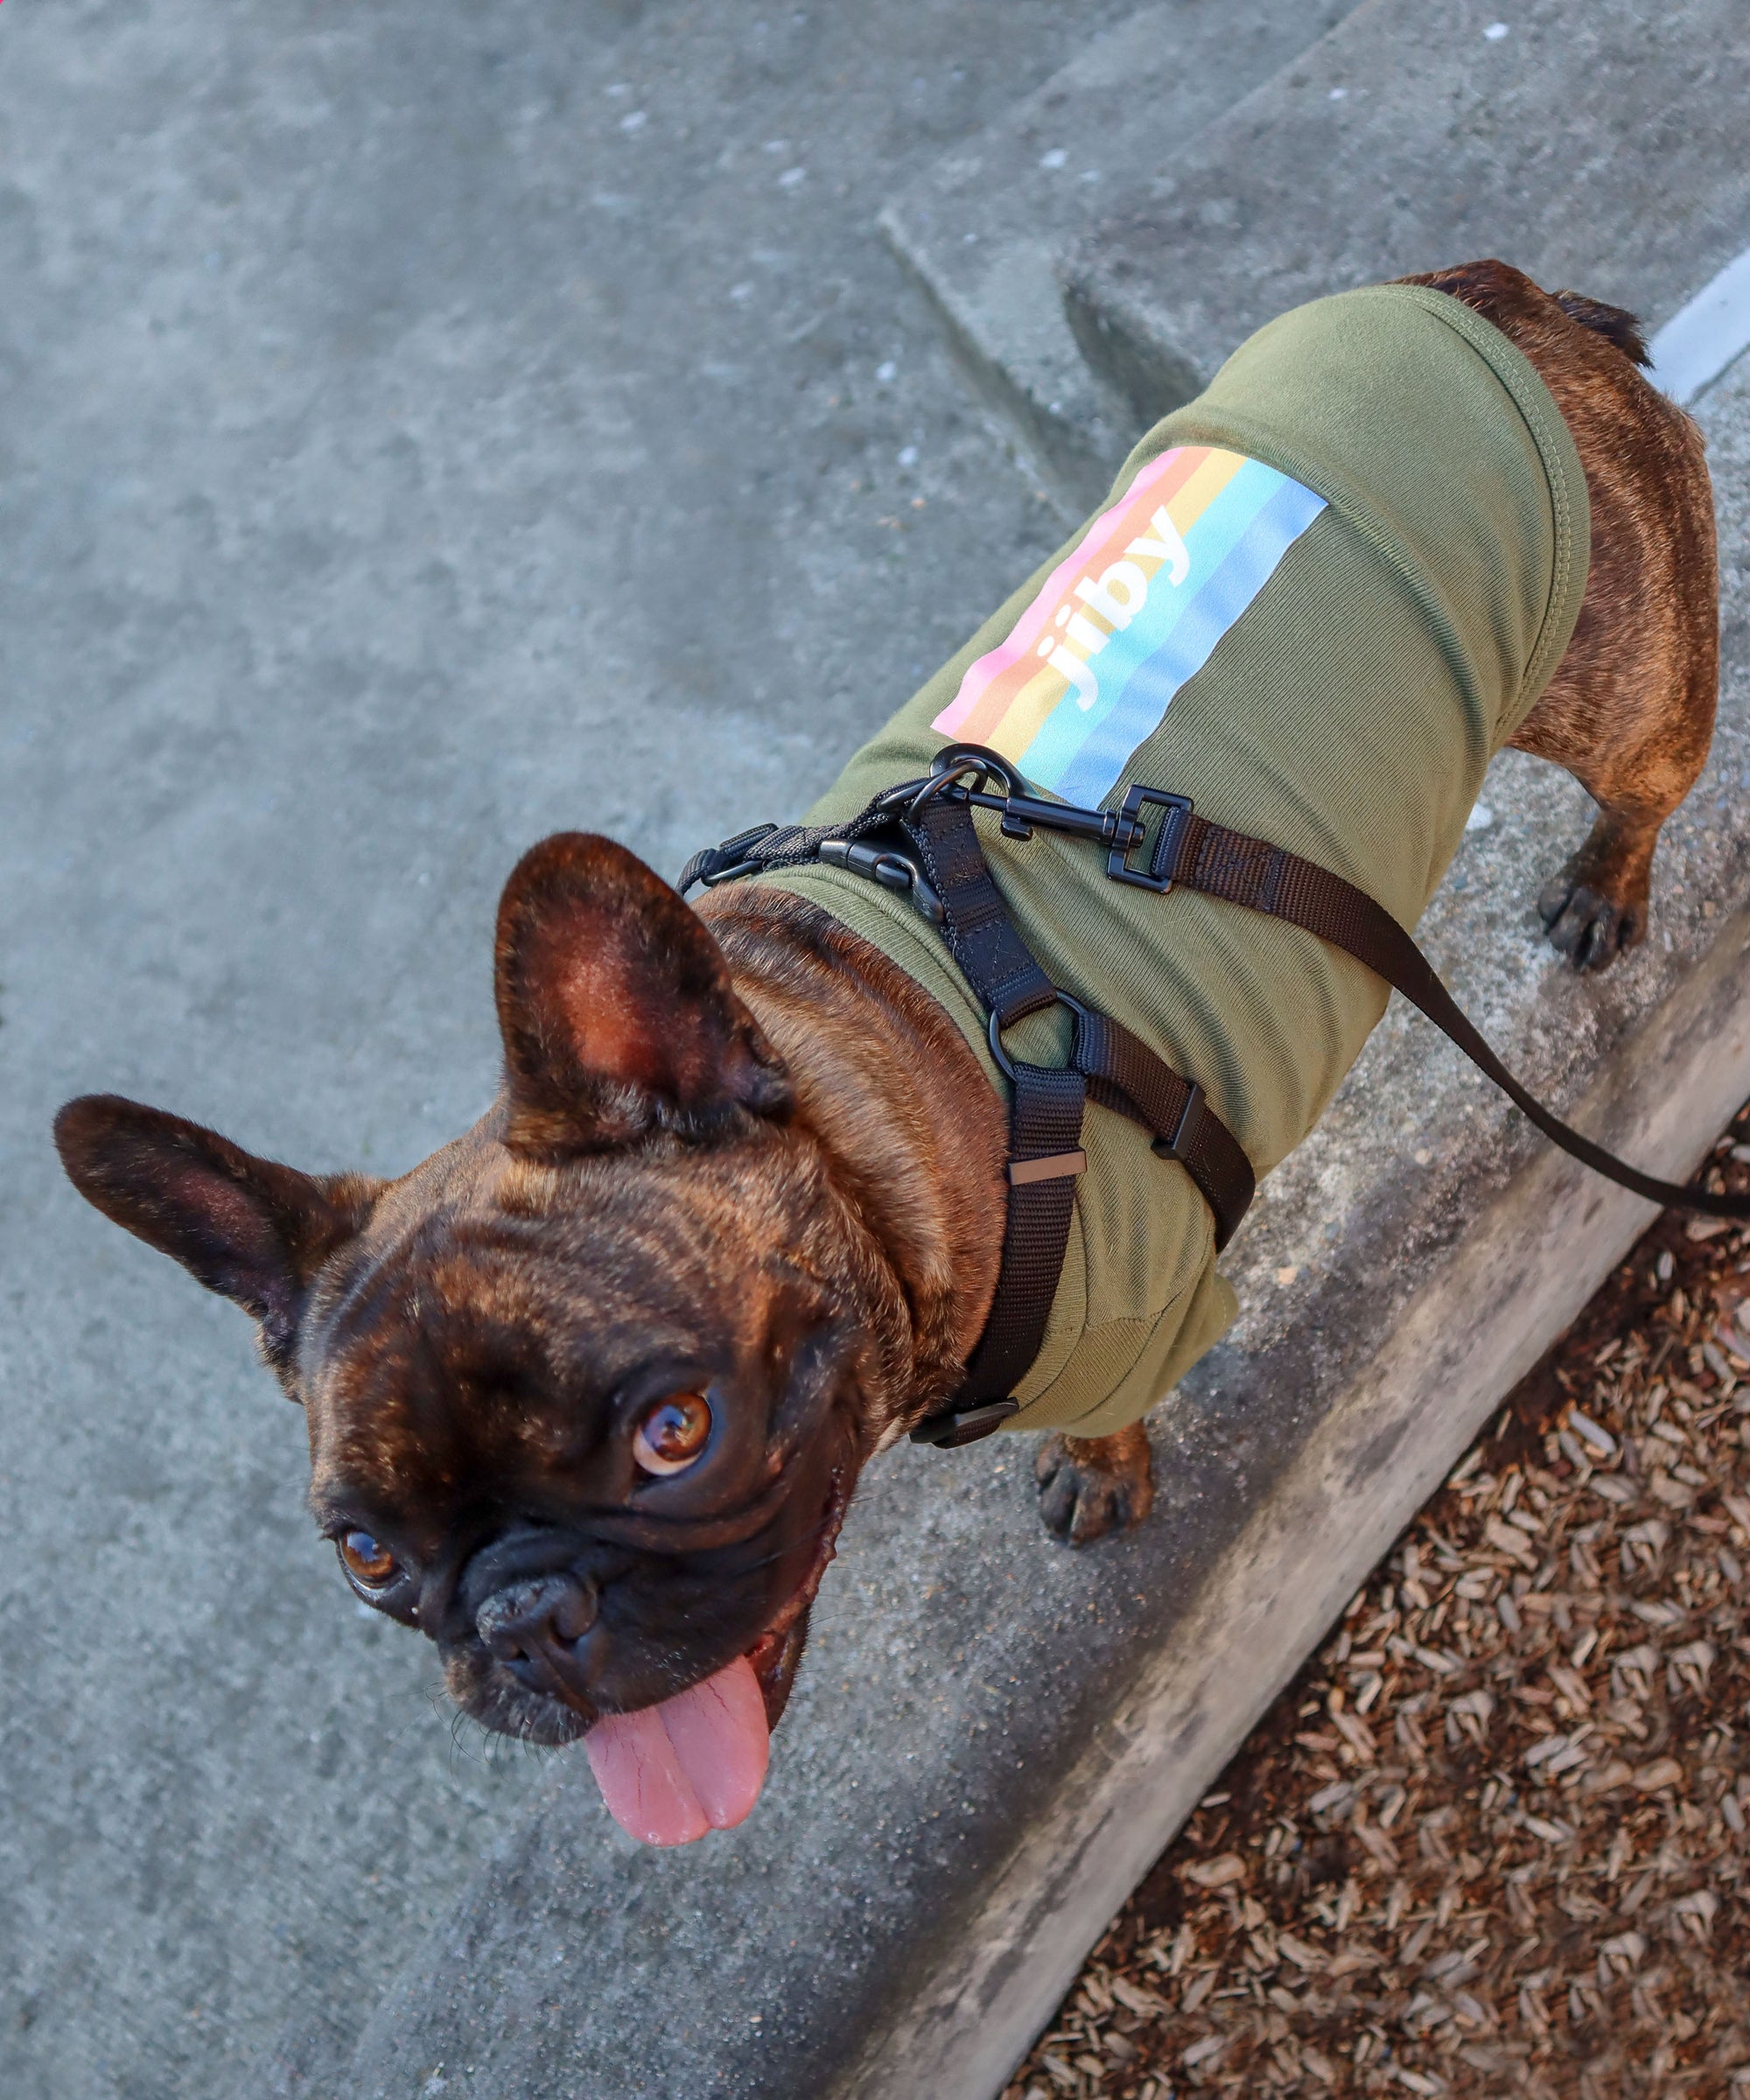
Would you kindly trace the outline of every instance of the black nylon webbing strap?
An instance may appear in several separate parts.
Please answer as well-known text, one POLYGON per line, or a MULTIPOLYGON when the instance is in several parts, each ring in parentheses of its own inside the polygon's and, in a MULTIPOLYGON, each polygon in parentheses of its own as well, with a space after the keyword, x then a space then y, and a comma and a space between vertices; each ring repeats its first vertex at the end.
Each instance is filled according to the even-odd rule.
MULTIPOLYGON (((1062 1268, 1073 1212, 1074 1170, 1066 1156, 1079 1158, 1086 1083, 1081 1072, 1015 1062, 1011 1068, 1010 1164, 1063 1159, 1064 1171, 1037 1180, 1010 1178, 998 1277, 983 1334, 969 1361, 963 1384, 949 1408, 914 1429, 914 1438, 948 1446, 976 1438, 1018 1408, 1012 1390, 1039 1354, 1062 1268)), ((955 959, 999 1032, 1025 1016, 1055 1005, 1058 994, 1018 932, 993 880, 968 808, 937 798, 903 826, 944 909, 942 932, 955 959)))
POLYGON ((1592 1170, 1653 1202, 1727 1219, 1750 1221, 1750 1196, 1733 1196, 1665 1181, 1634 1168, 1561 1121, 1516 1079, 1456 1003, 1410 934, 1371 896, 1330 872, 1287 850, 1194 816, 1179 834, 1173 866, 1152 872, 1180 885, 1292 923, 1351 955, 1397 990, 1455 1042, 1548 1138, 1592 1170))
POLYGON ((988 865, 968 807, 937 797, 902 825, 945 909, 942 933, 962 974, 1001 1030, 1056 1003, 1057 992, 1016 928, 988 865))
MULTIPOLYGON (((914 1430, 914 1438, 944 1444, 973 1440, 1016 1408, 1012 1390, 1038 1357, 1060 1279, 1073 1214, 1074 1166, 1034 1182, 1013 1172, 1031 1160, 1081 1160, 1080 1135, 1086 1092, 1152 1130, 1157 1152, 1184 1165, 1214 1214, 1217 1245, 1224 1245, 1249 1205, 1256 1184, 1249 1160, 1195 1086, 1175 1073, 1123 1026, 1066 998, 1076 1019, 1069 1067, 1057 1070, 1016 1061, 1012 1066, 1011 1182, 998 1278, 986 1326, 951 1410, 914 1430)), ((994 1022, 993 1039, 1026 1015, 1054 1005, 1060 998, 1015 926, 990 870, 968 805, 938 796, 902 823, 944 908, 943 933, 956 960, 994 1022)))
POLYGON ((821 845, 828 839, 853 840, 891 820, 877 801, 848 822, 836 826, 760 825, 717 846, 702 849, 685 864, 676 886, 682 897, 698 882, 710 886, 747 874, 804 864, 817 858, 821 845))
MULTIPOLYGON (((956 1433, 973 1410, 981 1429, 990 1404, 1004 1402, 1003 1415, 1017 1411, 1012 1391, 1038 1357, 1063 1265, 1074 1206, 1074 1169, 1035 1180, 1011 1180, 998 1276, 984 1330, 968 1363, 964 1382, 952 1406, 953 1419, 925 1440, 955 1442, 970 1439, 956 1433)), ((1014 1068, 1011 1116, 1011 1166, 1031 1160, 1078 1158, 1086 1088, 1082 1075, 1073 1069, 1042 1068, 1017 1060, 1014 1068)))
MULTIPOLYGON (((1217 1249, 1226 1246, 1255 1194, 1255 1175, 1242 1147, 1195 1088, 1120 1023, 1067 999, 1076 1018, 1071 1063, 1085 1078, 1095 1100, 1140 1123, 1155 1136, 1155 1151, 1184 1165, 1214 1214, 1217 1249)), ((1012 920, 989 868, 967 804, 938 798, 904 826, 947 910, 944 935, 962 972, 1001 1029, 1056 1002, 1060 995, 1042 971, 1012 920)))
POLYGON ((1216 1250, 1223 1249, 1242 1221, 1255 1193, 1256 1180, 1250 1160, 1231 1132, 1204 1101, 1202 1090, 1164 1064, 1138 1037, 1110 1017, 1076 1005, 1072 1063, 1088 1078, 1089 1095, 1097 1102, 1144 1124, 1153 1135, 1156 1153, 1182 1163, 1209 1205, 1214 1219, 1216 1250))

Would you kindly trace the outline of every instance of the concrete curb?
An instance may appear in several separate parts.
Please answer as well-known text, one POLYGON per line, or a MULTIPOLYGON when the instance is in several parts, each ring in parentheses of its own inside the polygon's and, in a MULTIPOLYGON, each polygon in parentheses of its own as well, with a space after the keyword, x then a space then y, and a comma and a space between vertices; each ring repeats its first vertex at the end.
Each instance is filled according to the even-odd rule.
MULTIPOLYGON (((1008 423, 1039 473, 1070 513, 1079 516, 1098 503, 1136 433, 1136 410, 1087 365, 1071 330, 1056 272, 1074 242, 1121 196, 1170 164, 1174 149, 1294 57, 1345 13, 1349 0, 1243 0, 1221 10, 1155 4, 1093 40, 1068 66, 905 191, 881 213, 881 230, 931 302, 975 393, 1008 423)), ((1198 389, 1189 374, 1151 394, 1147 423, 1198 389)))
POLYGON ((1139 185, 1070 256, 1062 273, 1070 319, 1092 369, 1142 417, 1160 388, 1208 379, 1234 346, 1272 316, 1315 296, 1476 256, 1505 256, 1547 286, 1572 286, 1655 320, 1672 316, 1750 241, 1750 169, 1742 152, 1742 110, 1750 101, 1750 57, 1736 0, 1686 0, 1652 17, 1627 0, 1575 8, 1566 0, 1522 0, 1504 24, 1493 0, 1469 0, 1434 13, 1423 0, 1387 0, 1360 10, 1179 151, 1166 175, 1139 185))
POLYGON ((1650 378, 1680 404, 1690 404, 1750 346, 1750 248, 1732 259, 1656 333, 1648 345, 1651 360, 1650 378))

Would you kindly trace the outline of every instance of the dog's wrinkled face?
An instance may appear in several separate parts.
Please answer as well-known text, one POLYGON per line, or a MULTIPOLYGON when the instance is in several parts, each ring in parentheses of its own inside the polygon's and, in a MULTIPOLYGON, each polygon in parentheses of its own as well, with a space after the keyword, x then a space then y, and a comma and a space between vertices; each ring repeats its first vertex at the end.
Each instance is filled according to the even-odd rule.
POLYGON ((312 1178, 244 1153, 209 1130, 113 1097, 86 1097, 63 1110, 56 1132, 71 1177, 98 1207, 256 1315, 266 1358, 309 1415, 314 1511, 357 1593, 437 1642, 457 1700, 489 1726, 545 1744, 571 1740, 603 1718, 651 1709, 749 1659, 772 1721, 792 1683, 811 1602, 858 1472, 892 1418, 905 1313, 891 1270, 834 1185, 817 1142, 792 1118, 788 1081, 700 921, 637 860, 607 841, 566 834, 533 850, 510 879, 500 913, 496 988, 507 1059, 504 1093, 476 1128, 396 1182, 312 1178))
POLYGON ((805 1611, 863 1449, 858 1430, 861 1340, 839 1292, 792 1255, 820 1236, 818 1178, 780 1131, 760 1132, 705 1152, 660 1139, 637 1156, 531 1163, 502 1144, 493 1120, 378 1196, 364 1229, 326 1264, 301 1324, 295 1374, 310 1414, 313 1509, 359 1593, 438 1642, 458 1701, 492 1726, 550 1744, 578 1736, 597 1716, 650 1706, 755 1648, 774 1718, 800 1648, 805 1611))

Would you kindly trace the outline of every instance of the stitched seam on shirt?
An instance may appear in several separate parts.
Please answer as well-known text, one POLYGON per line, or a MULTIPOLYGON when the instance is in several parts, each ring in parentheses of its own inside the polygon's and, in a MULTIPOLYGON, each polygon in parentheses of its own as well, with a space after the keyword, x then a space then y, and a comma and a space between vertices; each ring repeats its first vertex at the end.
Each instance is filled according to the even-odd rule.
MULTIPOLYGON (((1493 715, 1476 683, 1475 667, 1435 578, 1390 532, 1376 522, 1365 491, 1268 432, 1244 430, 1248 418, 1229 410, 1206 426, 1196 416, 1197 401, 1173 414, 1175 444, 1206 442, 1232 447, 1242 435, 1249 454, 1298 480, 1321 497, 1400 576, 1424 613, 1462 690, 1485 719, 1493 715)), ((1527 654, 1527 668, 1505 713, 1518 710, 1535 677, 1546 682, 1555 666, 1543 667, 1555 610, 1567 597, 1576 536, 1565 478, 1556 471, 1560 449, 1536 424, 1516 382, 1530 374, 1533 402, 1549 391, 1534 368, 1497 327, 1451 296, 1429 287, 1387 284, 1340 296, 1354 298, 1381 293, 1407 298, 1456 334, 1484 362, 1519 412, 1537 452, 1551 503, 1555 542, 1551 583, 1538 634, 1527 654), (1504 373, 1486 349, 1499 345, 1511 361, 1504 373)))
POLYGON ((1541 375, 1522 352, 1494 323, 1451 295, 1424 285, 1393 288, 1425 296, 1416 302, 1460 336, 1488 364, 1514 402, 1539 453, 1550 497, 1556 541, 1550 590, 1537 637, 1529 655, 1526 673, 1516 696, 1516 704, 1522 704, 1528 691, 1539 691, 1553 673, 1555 664, 1544 665, 1558 608, 1565 605, 1571 585, 1578 536, 1564 466, 1574 442, 1541 375), (1559 437, 1546 424, 1546 405, 1560 428, 1559 437), (1527 373, 1532 384, 1523 386, 1527 373))

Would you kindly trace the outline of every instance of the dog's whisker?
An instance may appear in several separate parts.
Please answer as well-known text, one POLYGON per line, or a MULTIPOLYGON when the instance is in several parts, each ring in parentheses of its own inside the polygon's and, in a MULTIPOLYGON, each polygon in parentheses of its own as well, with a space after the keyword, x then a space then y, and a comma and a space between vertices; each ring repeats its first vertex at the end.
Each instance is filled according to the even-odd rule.
POLYGON ((770 1554, 747 1564, 738 1571, 738 1574, 750 1574, 773 1564, 795 1550, 798 1546, 819 1538, 837 1522, 842 1522, 842 1512, 836 1508, 812 1527, 770 1554))

